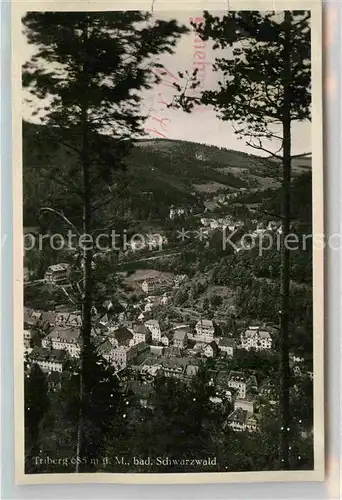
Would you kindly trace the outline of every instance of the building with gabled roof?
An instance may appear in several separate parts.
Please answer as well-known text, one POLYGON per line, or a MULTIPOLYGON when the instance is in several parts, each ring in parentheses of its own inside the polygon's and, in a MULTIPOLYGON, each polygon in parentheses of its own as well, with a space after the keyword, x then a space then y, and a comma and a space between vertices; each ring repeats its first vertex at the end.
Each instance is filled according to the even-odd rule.
POLYGON ((134 323, 133 326, 133 336, 134 344, 137 344, 142 342, 146 343, 152 339, 152 335, 150 330, 142 323, 134 323))
POLYGON ((80 357, 80 328, 60 327, 56 326, 42 341, 42 347, 48 349, 65 350, 69 353, 71 357, 80 357))
POLYGON ((236 343, 234 339, 226 338, 221 338, 219 341, 219 351, 223 353, 230 357, 233 357, 236 347, 236 343))
POLYGON ((179 349, 183 349, 185 348, 187 344, 188 338, 187 332, 181 329, 177 329, 174 334, 173 337, 173 343, 174 347, 178 347, 179 349))
POLYGON ((144 324, 150 331, 152 335, 152 340, 156 342, 160 342, 161 338, 161 329, 158 320, 152 319, 147 320, 144 324))
POLYGON ((272 338, 269 332, 261 329, 261 327, 250 327, 242 333, 240 338, 241 342, 241 348, 248 350, 252 348, 256 350, 268 350, 272 348, 272 338))
POLYGON ((200 342, 209 343, 214 340, 215 328, 214 322, 212 320, 208 319, 201 319, 195 324, 196 333, 193 337, 195 341, 200 342))
POLYGON ((69 277, 71 270, 71 265, 67 263, 60 263, 53 265, 49 266, 45 273, 45 274, 44 278, 47 283, 52 283, 54 284, 66 282, 69 277))
POLYGON ((37 364, 43 372, 62 372, 64 363, 67 359, 67 355, 66 350, 46 349, 39 347, 34 347, 29 355, 29 360, 33 363, 37 364))

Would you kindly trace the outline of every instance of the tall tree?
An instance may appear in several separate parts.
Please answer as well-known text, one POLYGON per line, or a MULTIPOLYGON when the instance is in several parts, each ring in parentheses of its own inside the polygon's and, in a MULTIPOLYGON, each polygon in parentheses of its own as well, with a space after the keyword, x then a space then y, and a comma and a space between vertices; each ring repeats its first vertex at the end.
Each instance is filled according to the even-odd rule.
POLYGON ((290 273, 290 252, 285 242, 290 231, 291 209, 290 199, 291 183, 291 164, 293 157, 291 149, 291 134, 293 122, 311 119, 311 78, 310 11, 265 12, 249 11, 230 12, 220 18, 205 11, 203 24, 192 24, 202 40, 213 40, 213 48, 219 52, 212 69, 222 75, 217 89, 191 94, 199 84, 197 74, 199 69, 181 76, 186 79, 186 86, 174 85, 179 92, 174 103, 189 113, 196 104, 212 105, 220 118, 225 121, 233 121, 237 135, 247 138, 248 145, 279 160, 282 165, 282 208, 280 216, 282 222, 281 253, 280 320, 280 413, 281 425, 279 455, 280 467, 289 469, 289 434, 291 430, 289 402, 290 384, 289 353, 289 317, 290 273), (279 149, 275 152, 266 148, 268 140, 279 141, 279 149))
POLYGON ((94 215, 113 195, 113 174, 123 166, 123 160, 132 145, 132 139, 141 133, 144 118, 140 113, 141 92, 151 87, 162 67, 152 59, 165 52, 171 53, 178 39, 186 30, 174 21, 152 21, 150 14, 137 11, 117 11, 113 12, 29 12, 23 19, 28 42, 35 45, 36 51, 30 61, 24 66, 23 83, 41 103, 34 113, 39 115, 42 122, 49 125, 51 132, 51 139, 69 149, 74 161, 68 171, 66 164, 57 164, 49 173, 51 180, 66 187, 67 192, 71 191, 79 198, 82 209, 82 225, 79 217, 74 218, 75 224, 65 217, 63 212, 49 208, 56 213, 82 237, 82 267, 83 271, 81 304, 82 310, 82 336, 79 432, 77 442, 77 456, 84 454, 84 404, 87 400, 86 391, 91 385, 90 374, 86 367, 92 354, 91 343, 93 288, 93 276, 92 267, 93 255, 94 215))

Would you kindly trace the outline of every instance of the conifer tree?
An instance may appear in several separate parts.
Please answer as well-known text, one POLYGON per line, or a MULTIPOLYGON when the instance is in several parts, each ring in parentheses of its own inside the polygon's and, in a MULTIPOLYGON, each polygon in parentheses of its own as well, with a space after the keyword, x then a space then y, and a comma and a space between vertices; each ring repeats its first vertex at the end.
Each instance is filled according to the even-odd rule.
POLYGON ((179 74, 186 82, 185 86, 174 84, 178 92, 173 105, 182 107, 186 112, 191 112, 195 105, 202 104, 212 106, 221 120, 233 122, 238 135, 246 138, 249 146, 279 160, 282 167, 282 208, 280 216, 282 223, 281 248, 281 276, 279 308, 280 314, 280 429, 279 466, 286 469, 290 467, 289 460, 289 435, 291 431, 289 400, 290 389, 289 340, 290 253, 285 243, 287 236, 290 232, 291 210, 290 196, 291 188, 291 164, 293 157, 291 147, 291 136, 292 126, 295 121, 302 121, 311 119, 311 54, 310 11, 263 12, 251 11, 232 11, 221 17, 213 15, 206 11, 203 16, 205 22, 193 25, 201 40, 213 40, 213 49, 219 51, 212 69, 219 74, 218 88, 204 91, 199 95, 195 90, 199 85, 197 68, 193 73, 179 74), (267 149, 265 141, 279 141, 279 147, 277 151, 267 149))
POLYGON ((156 60, 159 53, 172 53, 178 38, 187 30, 175 21, 151 20, 151 14, 137 11, 107 12, 29 12, 23 19, 28 42, 35 45, 37 51, 24 67, 23 84, 41 103, 34 112, 49 127, 52 141, 68 149, 73 160, 71 169, 63 163, 50 171, 52 181, 63 185, 79 199, 82 207, 82 214, 72 214, 67 219, 62 211, 57 212, 53 207, 49 207, 79 234, 83 235, 82 254, 82 267, 83 271, 82 288, 81 367, 79 435, 77 441, 77 455, 82 456, 85 452, 83 435, 84 431, 83 412, 87 389, 93 383, 86 378, 92 374, 87 369, 93 352, 91 345, 93 286, 92 263, 93 259, 92 236, 94 232, 94 213, 112 197, 113 176, 123 165, 133 139, 141 133, 144 119, 140 110, 142 91, 149 89, 163 68, 156 60))

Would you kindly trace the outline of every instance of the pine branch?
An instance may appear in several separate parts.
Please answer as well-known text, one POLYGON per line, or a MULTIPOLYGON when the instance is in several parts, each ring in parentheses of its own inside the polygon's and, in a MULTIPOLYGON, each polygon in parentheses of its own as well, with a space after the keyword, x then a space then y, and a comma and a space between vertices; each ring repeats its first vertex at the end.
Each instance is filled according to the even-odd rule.
POLYGON ((38 211, 41 212, 49 212, 54 214, 61 218, 61 219, 74 229, 77 235, 81 235, 80 234, 75 225, 64 215, 62 211, 59 211, 55 209, 48 207, 43 207, 38 211))
POLYGON ((246 145, 247 145, 253 148, 253 149, 260 150, 267 153, 272 156, 281 160, 283 159, 283 157, 277 154, 277 153, 283 149, 283 143, 281 146, 275 153, 269 150, 262 146, 261 140, 260 139, 260 144, 258 145, 252 143, 248 141, 246 141, 246 145))

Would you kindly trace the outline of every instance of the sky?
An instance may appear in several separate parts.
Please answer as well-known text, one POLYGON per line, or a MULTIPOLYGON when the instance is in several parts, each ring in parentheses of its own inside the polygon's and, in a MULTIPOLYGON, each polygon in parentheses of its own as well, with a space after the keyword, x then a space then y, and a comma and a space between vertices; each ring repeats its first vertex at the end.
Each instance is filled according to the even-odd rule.
MULTIPOLYGON (((145 92, 142 105, 142 112, 148 116, 145 125, 146 137, 176 139, 213 145, 260 155, 267 156, 267 154, 247 146, 244 139, 239 140, 234 131, 233 124, 229 122, 220 120, 213 109, 207 106, 197 107, 190 115, 181 110, 170 109, 167 106, 175 92, 171 85, 176 80, 178 71, 192 70, 196 67, 194 63, 202 62, 205 70, 202 74, 202 84, 200 88, 211 88, 216 85, 219 75, 211 70, 211 65, 218 54, 211 48, 211 42, 205 42, 201 47, 196 34, 192 31, 188 34, 182 36, 177 45, 174 54, 164 54, 160 57, 160 61, 169 73, 160 84, 145 92)), ((310 122, 300 123, 294 122, 292 133, 292 145, 293 155, 311 152, 311 126, 310 122)), ((155 17, 165 19, 177 19, 180 24, 184 24, 190 28, 190 19, 200 22, 201 11, 181 11, 176 13, 155 12, 155 17)), ((27 61, 32 55, 34 50, 33 46, 28 45, 23 34, 23 62, 27 61)), ((31 116, 32 110, 24 103, 23 108, 23 118, 30 121, 38 121, 31 116)), ((264 142, 264 148, 274 152, 279 148, 279 141, 264 142)))

